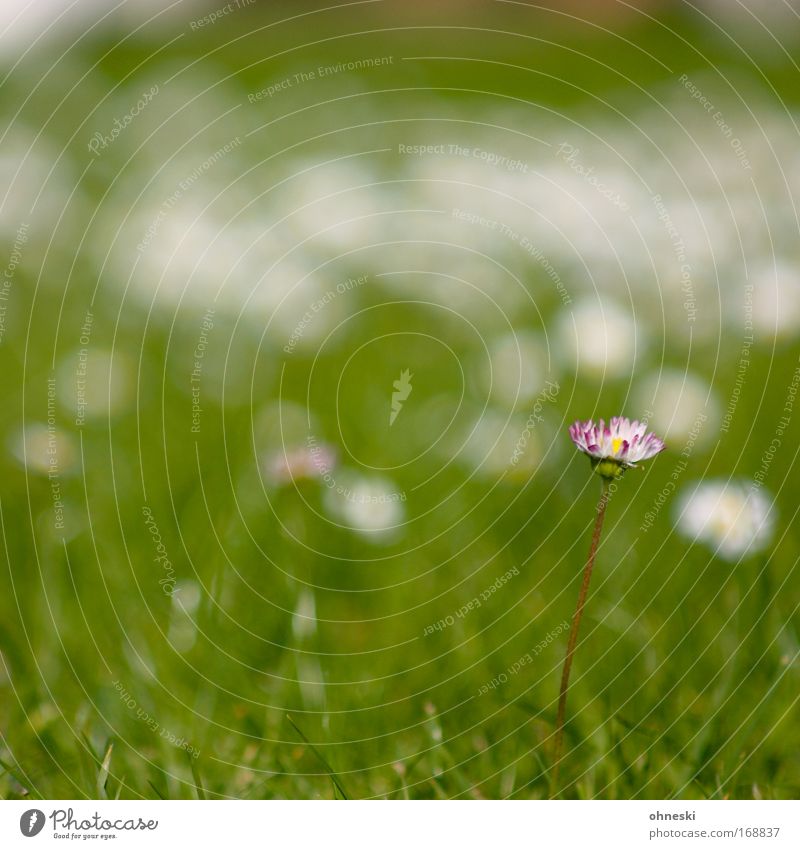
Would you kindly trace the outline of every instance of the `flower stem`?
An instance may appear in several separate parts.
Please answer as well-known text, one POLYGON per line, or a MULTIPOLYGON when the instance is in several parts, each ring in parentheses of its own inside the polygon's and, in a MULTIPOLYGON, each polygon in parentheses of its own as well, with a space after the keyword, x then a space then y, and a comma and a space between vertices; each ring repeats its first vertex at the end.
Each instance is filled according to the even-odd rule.
POLYGON ((596 518, 588 558, 584 569, 582 582, 575 611, 573 617, 561 679, 559 700, 558 704, 554 750, 554 762, 551 783, 551 798, 558 794, 558 780, 563 744, 563 736, 569 680, 581 620, 585 604, 610 492, 609 491, 609 479, 603 478, 602 493, 596 509, 596 518))

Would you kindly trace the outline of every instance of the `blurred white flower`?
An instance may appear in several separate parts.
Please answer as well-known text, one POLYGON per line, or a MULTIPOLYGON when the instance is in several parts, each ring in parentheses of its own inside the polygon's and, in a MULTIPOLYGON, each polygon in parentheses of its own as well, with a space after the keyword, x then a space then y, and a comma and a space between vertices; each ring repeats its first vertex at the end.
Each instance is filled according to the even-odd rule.
POLYGON ((796 266, 779 260, 773 267, 756 272, 752 279, 752 318, 756 339, 760 340, 765 336, 769 339, 796 334, 800 328, 800 272, 796 266))
POLYGON ((317 655, 309 652, 294 652, 297 681, 305 709, 311 711, 320 712, 325 710, 325 677, 317 655))
POLYGON ((721 418, 721 411, 717 397, 709 385, 701 378, 689 372, 667 369, 659 373, 654 373, 645 378, 635 393, 634 409, 651 411, 649 422, 678 453, 683 448, 683 444, 691 440, 693 446, 707 444, 715 434, 721 418))
POLYGON ((703 542, 723 558, 732 561, 764 549, 771 541, 774 521, 771 501, 764 491, 755 487, 748 481, 713 480, 699 483, 692 489, 683 493, 676 505, 676 521, 679 531, 689 539, 703 542))
POLYGON ((643 324, 643 316, 634 316, 610 300, 584 299, 577 303, 570 309, 562 313, 557 324, 557 344, 560 355, 572 364, 579 376, 603 377, 611 378, 633 373, 638 361, 641 357, 646 331, 643 324))
POLYGON ((185 610, 179 608, 173 608, 168 628, 167 639, 171 647, 176 651, 180 653, 186 653, 195 645, 197 637, 197 628, 196 624, 190 615, 185 610))
POLYGON ((110 30, 116 25, 127 30, 158 14, 157 25, 163 27, 167 19, 171 18, 173 22, 180 16, 200 15, 203 6, 200 0, 187 0, 177 9, 158 0, 139 0, 135 3, 118 3, 113 0, 79 0, 4 0, 0 7, 0 44, 4 57, 15 57, 29 48, 37 38, 40 44, 63 39, 69 45, 76 37, 85 33, 89 27, 110 30))
MULTIPOLYGON (((514 276, 492 259, 501 254, 496 244, 494 250, 483 254, 476 253, 476 244, 464 248, 434 245, 421 241, 390 246, 382 250, 382 265, 389 268, 413 268, 412 272, 399 271, 381 272, 380 284, 406 297, 414 297, 427 304, 440 305, 446 309, 437 311, 445 320, 451 319, 462 324, 464 318, 483 328, 490 322, 507 329, 509 317, 515 315, 529 299, 520 276, 514 276)), ((458 238, 467 242, 470 233, 461 232, 458 238)))
POLYGON ((172 606, 167 638, 172 648, 181 653, 187 652, 194 646, 197 636, 197 623, 195 617, 196 612, 202 597, 202 591, 200 586, 195 580, 188 579, 177 582, 171 594, 172 606))
POLYGON ((325 504, 331 515, 345 526, 365 537, 368 541, 380 543, 390 541, 397 533, 405 515, 404 505, 406 494, 398 491, 390 479, 380 476, 358 476, 345 473, 337 478, 335 487, 329 488, 325 494, 325 504))
POLYGON ((244 323, 262 333, 267 323, 269 336, 278 347, 291 343, 291 349, 316 346, 357 302, 351 293, 338 294, 336 284, 345 281, 332 276, 329 269, 317 270, 317 263, 308 248, 296 246, 286 227, 268 229, 261 219, 237 215, 241 199, 231 192, 215 200, 215 193, 224 191, 214 178, 205 177, 203 183, 194 185, 173 204, 151 192, 140 203, 120 233, 118 219, 128 214, 129 205, 111 206, 112 214, 97 242, 102 251, 108 250, 104 240, 116 240, 111 261, 118 279, 131 280, 131 292, 147 305, 154 301, 163 310, 174 310, 179 307, 215 308, 221 316, 241 316, 244 323))
MULTIPOLYGON (((251 126, 248 117, 239 112, 234 120, 209 120, 209 116, 223 116, 240 94, 237 87, 209 62, 194 66, 189 73, 186 63, 173 54, 167 53, 154 68, 127 80, 108 97, 99 97, 87 128, 89 135, 93 132, 110 133, 119 119, 128 114, 146 91, 150 93, 145 105, 107 147, 99 146, 97 162, 101 168, 118 157, 131 158, 131 166, 155 176, 152 188, 177 187, 199 167, 203 170, 203 180, 211 178, 226 195, 240 191, 239 209, 253 200, 252 181, 235 179, 241 176, 241 161, 235 154, 230 156, 230 143, 243 136, 251 126), (164 156, 164 144, 180 137, 179 151, 170 156, 164 156), (206 165, 209 155, 221 151, 210 165, 206 165)), ((132 198, 139 194, 141 183, 132 198)))
POLYGON ((34 423, 23 428, 10 440, 10 450, 15 459, 32 472, 43 475, 69 473, 74 469, 77 459, 77 452, 72 435, 59 428, 42 423, 34 423))
POLYGON ((309 588, 304 588, 300 592, 295 610, 292 617, 292 630, 296 639, 301 640, 314 635, 317 630, 317 621, 315 600, 313 592, 309 588))
MULTIPOLYGON (((0 233, 10 241, 25 242, 37 229, 50 228, 46 236, 52 237, 52 231, 70 198, 71 184, 74 188, 77 182, 68 160, 60 162, 59 151, 34 132, 17 123, 11 125, 4 135, 0 152, 0 197, 4 198, 0 210, 0 233), (18 239, 20 232, 24 238, 18 239)), ((78 191, 72 201, 76 206, 71 211, 70 220, 76 216, 82 196, 78 191)), ((23 260, 28 248, 19 245, 23 260)), ((5 40, 0 33, 0 45, 5 40)), ((59 231, 67 225, 60 224, 59 231)))
POLYGON ((314 349, 347 314, 357 302, 354 289, 340 293, 336 285, 348 279, 343 275, 341 280, 333 277, 329 271, 315 271, 305 255, 301 254, 292 259, 285 258, 278 265, 256 279, 247 295, 247 300, 243 315, 257 319, 262 327, 265 318, 269 320, 269 335, 280 347, 287 346, 292 350, 314 349), (328 279, 330 286, 323 285, 323 279, 328 279))
POLYGON ((759 39, 774 49, 776 36, 773 31, 777 31, 783 27, 796 27, 800 5, 797 0, 783 0, 779 2, 772 0, 737 0, 733 3, 728 0, 699 0, 698 4, 726 30, 734 26, 736 31, 728 36, 739 39, 743 36, 753 39, 759 39))
POLYGON ((340 252, 355 250, 386 237, 391 217, 378 214, 395 206, 393 189, 381 184, 374 170, 364 157, 325 162, 301 161, 296 163, 293 176, 282 188, 280 200, 284 215, 289 214, 288 224, 296 231, 298 241, 309 239, 313 248, 321 247, 340 252))
POLYGON ((181 608, 189 614, 194 614, 198 608, 203 596, 203 591, 200 585, 196 580, 190 579, 183 579, 177 582, 170 596, 173 604, 173 606, 181 608))

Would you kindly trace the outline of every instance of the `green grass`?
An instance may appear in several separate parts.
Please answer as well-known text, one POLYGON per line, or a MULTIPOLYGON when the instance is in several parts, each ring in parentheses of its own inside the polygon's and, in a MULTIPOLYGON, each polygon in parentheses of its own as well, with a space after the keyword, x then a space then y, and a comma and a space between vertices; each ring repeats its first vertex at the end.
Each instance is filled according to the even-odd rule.
MULTIPOLYGON (((340 428, 376 467, 398 465, 432 442, 411 405, 441 396, 454 408, 462 381, 447 350, 400 344, 381 360, 358 359, 337 411, 335 388, 352 352, 375 335, 403 330, 444 334, 462 364, 475 355, 471 335, 416 305, 353 321, 345 341, 316 362, 301 352, 285 360, 275 339, 261 343, 259 329, 237 334, 229 379, 242 390, 225 406, 215 384, 206 384, 201 434, 191 435, 187 372, 202 312, 183 311, 176 326, 122 296, 124 283, 108 272, 95 302, 92 345, 127 354, 138 370, 138 396, 126 413, 77 429, 61 405, 57 424, 72 434, 78 453, 74 474, 61 477, 69 534, 54 533, 48 478, 27 473, 6 450, 0 456, 0 518, 3 538, 0 603, 0 795, 4 798, 546 798, 564 633, 518 674, 483 696, 477 693, 572 614, 599 487, 583 458, 574 455, 560 422, 593 414, 598 384, 566 377, 543 430, 560 452, 529 478, 474 478, 463 465, 452 464, 405 506, 412 521, 403 537, 379 547, 324 521, 324 489, 314 482, 264 495, 255 472, 253 423, 278 394, 303 405, 310 379, 319 438, 339 445, 340 428), (181 643, 181 614, 158 582, 164 575, 142 515, 150 507, 180 585, 193 580, 200 589, 194 643, 181 643), (409 365, 417 378, 412 396, 389 439, 384 402, 393 378, 409 365), (454 613, 515 566, 520 573, 454 625, 424 636, 426 627, 454 613), (299 633, 291 621, 303 593, 314 594, 317 629, 299 633)), ((625 479, 611 504, 573 674, 562 776, 566 795, 582 798, 796 798, 800 790, 798 559, 796 445, 800 424, 793 420, 767 479, 779 516, 774 546, 734 567, 673 534, 669 505, 647 534, 637 530, 677 459, 669 452, 625 479)), ((44 421, 51 364, 73 351, 99 272, 73 242, 46 256, 41 236, 18 272, 0 362, 4 385, 0 432, 10 440, 22 421, 44 421)), ((197 57, 201 67, 232 74, 242 95, 297 67, 288 57, 274 60, 267 71, 251 64, 284 43, 273 35, 247 39, 244 23, 234 21, 154 58, 150 42, 83 44, 75 56, 81 72, 100 60, 89 81, 58 105, 78 74, 75 67, 53 77, 23 108, 24 119, 85 165, 85 133, 72 137, 103 88, 145 63, 159 71, 197 57), (203 59, 226 35, 244 40, 203 59)), ((461 33, 456 44, 466 54, 537 65, 543 80, 493 67, 414 68, 418 85, 489 89, 580 112, 594 93, 618 93, 621 74, 657 86, 666 72, 636 51, 622 54, 615 36, 554 30, 548 35, 585 52, 583 57, 509 38, 461 33), (569 68, 572 85, 553 82, 569 68), (614 66, 599 72, 593 56, 614 66)), ((777 350, 758 346, 730 433, 693 454, 684 478, 754 474, 781 410, 800 346, 792 339, 777 350)), ((729 397, 739 337, 724 335, 717 374, 715 346, 694 342, 690 367, 729 397)), ((689 68, 702 65, 696 51, 655 23, 629 33, 649 52, 689 68)), ((439 34, 359 36, 369 54, 441 48, 439 34)), ((4 113, 8 118, 43 70, 31 61, 5 84, 4 113)), ((559 308, 539 267, 525 273, 547 327, 559 308)), ((98 203, 120 163, 111 156, 85 178, 89 196, 98 203)), ((603 386, 600 415, 630 409, 625 379, 603 386)), ((423 460, 391 472, 398 488, 412 493, 430 468, 423 460)), ((226 352, 233 320, 220 316, 207 357, 219 364, 226 352)), ((275 132, 266 145, 285 145, 318 127, 305 118, 275 132)), ((379 283, 353 295, 365 310, 396 296, 379 283)), ((454 113, 480 103, 480 95, 442 91, 454 113)), ((336 44, 306 48, 310 63, 341 59, 336 44)), ((687 341, 669 340, 668 365, 684 367, 687 341)), ((408 79, 398 77, 359 79, 366 88, 408 79)), ((779 87, 791 70, 772 65, 770 76, 779 87)), ((356 261, 335 278, 362 273, 356 261)), ((523 29, 516 10, 503 25, 523 29)), ((739 61, 718 46, 719 61, 739 61)), ((295 24, 287 43, 306 32, 295 24)))

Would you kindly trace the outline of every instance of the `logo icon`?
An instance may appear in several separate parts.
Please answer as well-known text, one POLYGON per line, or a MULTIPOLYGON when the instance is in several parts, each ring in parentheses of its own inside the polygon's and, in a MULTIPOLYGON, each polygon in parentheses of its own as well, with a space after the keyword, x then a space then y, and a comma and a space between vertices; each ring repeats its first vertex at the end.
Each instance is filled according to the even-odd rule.
POLYGON ((45 815, 41 810, 35 809, 30 809, 22 814, 20 821, 20 829, 23 835, 30 837, 38 835, 43 828, 45 823, 45 815))
POLYGON ((393 425, 402 408, 404 402, 408 399, 412 390, 411 379, 413 376, 407 368, 401 372, 399 379, 393 382, 393 387, 396 391, 392 393, 391 410, 389 420, 389 427, 393 425))

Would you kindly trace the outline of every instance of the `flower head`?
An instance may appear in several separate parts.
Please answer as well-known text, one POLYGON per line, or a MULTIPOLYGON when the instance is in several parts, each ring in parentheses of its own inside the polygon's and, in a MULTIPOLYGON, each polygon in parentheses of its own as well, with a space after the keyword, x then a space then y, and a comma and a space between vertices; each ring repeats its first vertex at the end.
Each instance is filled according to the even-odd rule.
POLYGON ((302 445, 289 449, 274 452, 266 458, 265 470, 269 479, 275 484, 282 485, 292 481, 297 481, 305 479, 324 478, 330 475, 336 460, 335 452, 329 446, 314 442, 309 445, 302 445))
POLYGON ((753 554, 767 547, 772 539, 774 516, 771 498, 763 491, 754 487, 751 482, 736 480, 713 480, 698 483, 695 487, 682 494, 676 510, 676 522, 680 533, 694 541, 701 541, 713 549, 718 556, 729 561, 736 561, 742 557, 753 554))
POLYGON ((570 436, 577 448, 589 456, 596 472, 605 478, 611 479, 619 477, 627 469, 633 467, 639 462, 653 457, 665 448, 663 441, 653 433, 647 433, 647 425, 638 421, 631 421, 624 417, 613 417, 607 426, 602 418, 597 424, 590 420, 585 422, 577 421, 569 429, 570 436))
POLYGON ((407 494, 398 492, 392 481, 381 476, 360 476, 344 469, 337 478, 337 486, 326 490, 324 497, 326 507, 336 522, 354 531, 373 544, 381 544, 393 541, 401 529, 405 519, 404 503, 407 494))

